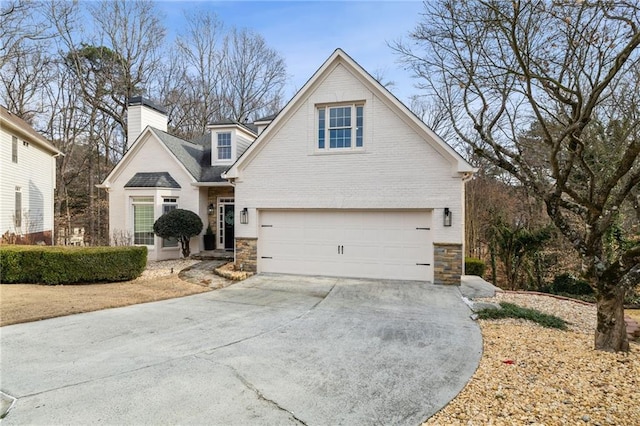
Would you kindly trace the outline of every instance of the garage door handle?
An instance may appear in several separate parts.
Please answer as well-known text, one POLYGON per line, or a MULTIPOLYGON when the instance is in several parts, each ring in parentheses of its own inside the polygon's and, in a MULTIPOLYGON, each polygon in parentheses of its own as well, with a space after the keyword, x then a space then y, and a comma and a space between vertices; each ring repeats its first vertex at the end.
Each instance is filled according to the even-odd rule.
POLYGON ((260 257, 263 259, 272 259, 272 257, 262 256, 260 257))
POLYGON ((430 230, 430 228, 426 227, 418 227, 415 229, 420 230, 430 230))
POLYGON ((416 265, 421 266, 430 266, 430 264, 428 263, 416 263, 416 265))
POLYGON ((344 246, 340 245, 338 245, 338 254, 344 254, 344 246))

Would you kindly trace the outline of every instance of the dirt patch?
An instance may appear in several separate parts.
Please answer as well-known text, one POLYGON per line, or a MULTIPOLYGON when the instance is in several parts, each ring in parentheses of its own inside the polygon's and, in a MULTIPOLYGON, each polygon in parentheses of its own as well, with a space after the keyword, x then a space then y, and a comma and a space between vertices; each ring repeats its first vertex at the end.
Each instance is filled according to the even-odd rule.
POLYGON ((639 323, 640 323, 640 309, 626 309, 625 311, 625 315, 632 318, 633 319, 639 323))
POLYGON ((179 280, 177 272, 185 265, 181 264, 159 264, 165 268, 159 269, 158 265, 150 265, 147 272, 142 277, 135 280, 117 283, 51 286, 30 284, 0 284, 0 326, 21 323, 74 314, 130 305, 174 298, 210 291, 208 287, 179 280), (173 274, 170 268, 174 268, 173 274))

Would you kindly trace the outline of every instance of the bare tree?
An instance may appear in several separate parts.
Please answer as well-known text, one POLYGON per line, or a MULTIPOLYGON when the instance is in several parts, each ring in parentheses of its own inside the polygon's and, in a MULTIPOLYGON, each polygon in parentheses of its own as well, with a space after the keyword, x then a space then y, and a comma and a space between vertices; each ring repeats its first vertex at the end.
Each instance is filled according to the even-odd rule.
POLYGON ((47 39, 52 37, 49 24, 39 13, 39 3, 29 0, 5 0, 0 3, 0 70, 8 62, 12 60, 18 55, 23 56, 26 50, 31 53, 37 50, 37 44, 31 43, 47 39))
POLYGON ((112 141, 104 148, 115 150, 115 158, 120 158, 126 150, 127 144, 126 108, 129 97, 142 94, 150 83, 153 74, 160 66, 160 48, 164 40, 165 30, 159 19, 153 3, 145 0, 104 0, 99 2, 89 4, 89 10, 97 30, 97 35, 89 42, 76 40, 73 33, 63 28, 64 36, 68 51, 67 57, 69 65, 77 72, 77 78, 81 81, 85 99, 108 117, 116 122, 124 138, 112 141))
POLYGON ((184 11, 186 25, 175 40, 176 49, 170 52, 168 60, 165 64, 165 72, 159 75, 163 103, 170 107, 169 112, 170 125, 174 133, 189 139, 203 134, 208 124, 221 118, 223 105, 222 82, 224 75, 223 62, 225 53, 223 25, 214 13, 200 10, 184 11))
POLYGON ((42 112, 41 102, 42 88, 48 84, 51 79, 51 54, 49 53, 52 36, 51 25, 43 17, 40 3, 26 0, 13 1, 0 4, 0 45, 1 49, 0 58, 0 90, 1 102, 15 114, 32 124, 37 113, 42 112))
POLYGON ((240 30, 232 29, 228 35, 225 44, 225 52, 223 64, 223 75, 224 115, 229 118, 242 122, 258 115, 273 113, 279 111, 282 100, 282 95, 287 76, 284 59, 274 50, 268 47, 263 37, 248 30, 240 30))
POLYGON ((284 61, 279 54, 267 46, 262 37, 247 30, 225 29, 215 14, 198 10, 185 13, 187 24, 176 40, 176 49, 169 54, 159 81, 162 102, 169 107, 169 122, 171 129, 182 137, 191 138, 201 135, 209 123, 223 119, 233 119, 241 122, 277 112, 281 109, 284 85, 287 77, 284 61))
POLYGON ((631 201, 632 193, 640 183, 640 127, 638 70, 640 66, 640 5, 635 2, 583 2, 505 1, 495 0, 464 2, 442 0, 425 3, 424 18, 411 34, 412 46, 399 42, 393 46, 420 79, 423 88, 447 105, 449 122, 458 136, 479 156, 507 172, 544 202, 549 216, 555 225, 581 255, 597 295, 598 322, 595 337, 595 349, 611 351, 628 351, 623 308, 624 292, 640 283, 640 244, 617 226, 622 206, 631 201), (612 231, 618 229, 617 237, 612 240, 612 231))

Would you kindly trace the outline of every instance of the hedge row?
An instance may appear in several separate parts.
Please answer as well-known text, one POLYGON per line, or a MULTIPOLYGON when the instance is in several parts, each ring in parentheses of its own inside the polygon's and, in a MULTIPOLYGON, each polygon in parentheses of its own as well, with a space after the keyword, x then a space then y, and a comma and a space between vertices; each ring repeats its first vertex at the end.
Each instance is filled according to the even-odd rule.
POLYGON ((465 260, 465 275, 476 275, 481 277, 485 274, 486 267, 485 263, 481 260, 476 258, 466 257, 465 260))
POLYGON ((71 284, 78 283, 126 281, 139 277, 146 267, 147 253, 147 248, 135 246, 115 247, 57 247, 35 246, 0 246, 0 283, 11 283, 71 284))

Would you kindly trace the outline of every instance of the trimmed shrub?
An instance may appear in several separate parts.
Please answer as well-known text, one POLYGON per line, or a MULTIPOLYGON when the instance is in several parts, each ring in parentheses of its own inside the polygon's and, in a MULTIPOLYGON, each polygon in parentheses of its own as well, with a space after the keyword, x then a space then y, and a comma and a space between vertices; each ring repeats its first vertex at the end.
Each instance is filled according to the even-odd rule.
POLYGON ((64 247, 18 246, 2 246, 0 250, 0 283, 18 283, 65 284, 126 281, 139 277, 146 267, 147 253, 147 248, 138 246, 120 247, 84 247, 80 248, 64 247))
POLYGON ((554 280, 550 288, 550 292, 556 294, 585 295, 591 295, 595 292, 588 282, 577 278, 571 274, 567 273, 563 273, 563 274, 555 276, 554 280))
POLYGON ((185 258, 189 257, 190 253, 190 238, 199 234, 203 230, 203 225, 202 221, 198 215, 191 211, 183 209, 174 209, 164 214, 157 219, 153 226, 154 233, 160 237, 165 238, 176 238, 180 243, 183 256, 185 258))
POLYGON ((475 258, 469 257, 465 257, 465 275, 476 275, 481 277, 484 275, 486 268, 486 264, 482 260, 475 258))

